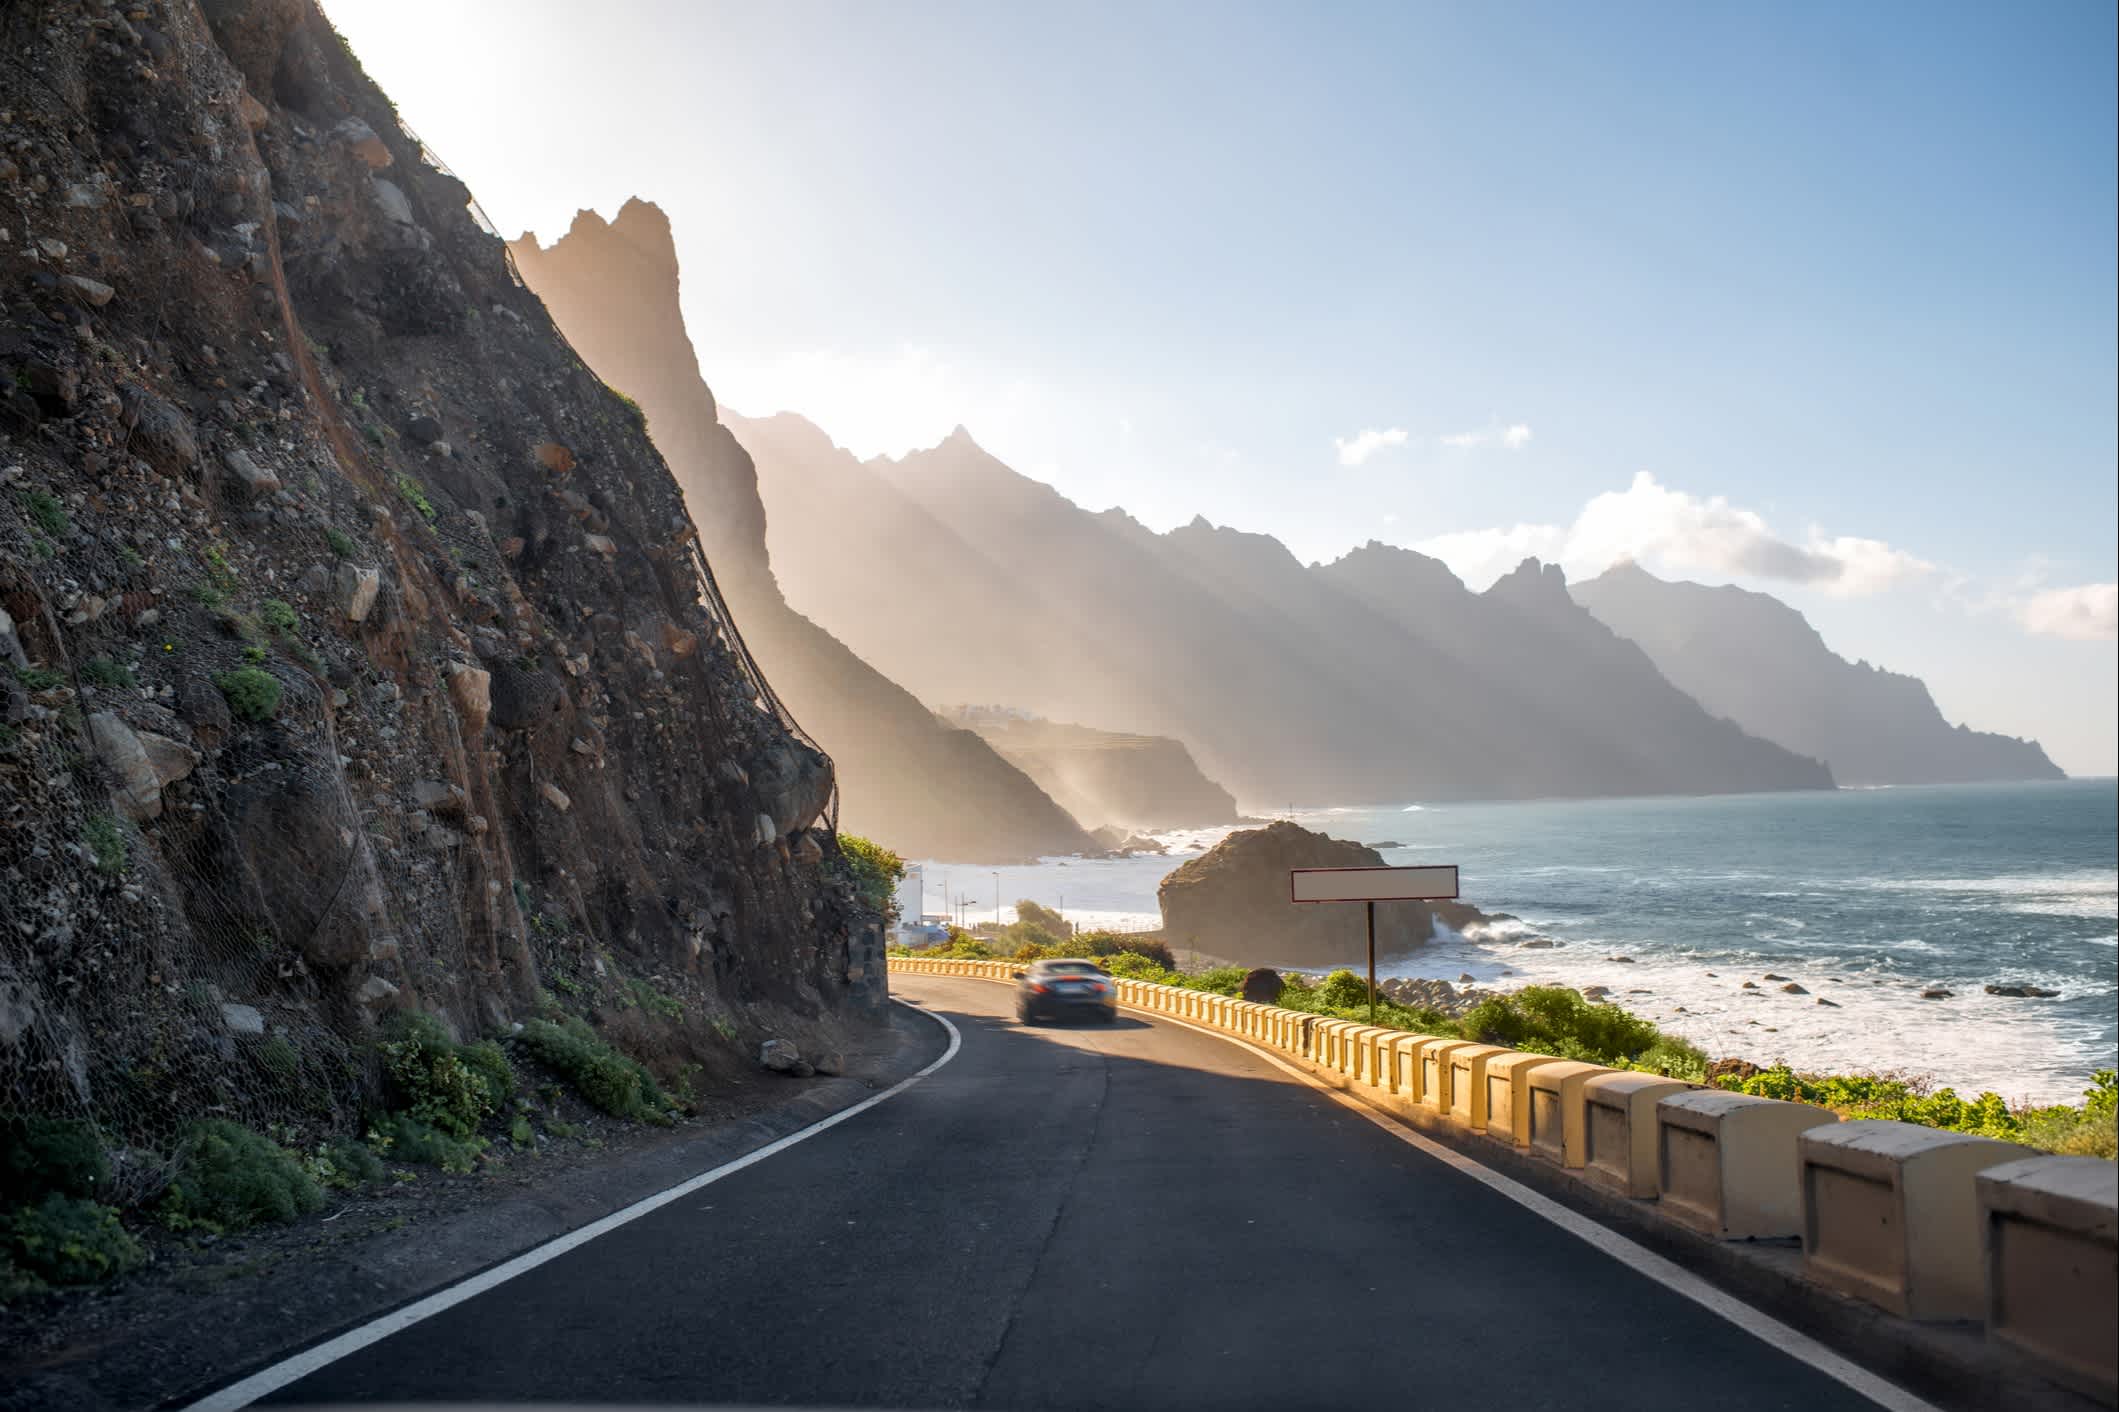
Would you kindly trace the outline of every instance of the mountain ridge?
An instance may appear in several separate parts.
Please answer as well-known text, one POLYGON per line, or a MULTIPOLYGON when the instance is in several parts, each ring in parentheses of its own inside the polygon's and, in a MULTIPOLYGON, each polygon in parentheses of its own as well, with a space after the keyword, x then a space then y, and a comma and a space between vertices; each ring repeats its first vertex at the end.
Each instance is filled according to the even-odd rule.
POLYGON ((1838 779, 1847 784, 1917 784, 2065 778, 2036 742, 1948 723, 1921 679, 1837 655, 1802 613, 1773 596, 1731 585, 1713 586, 1657 578, 1628 560, 1573 588, 1574 598, 1613 630, 1638 642, 1663 672, 1705 704, 1766 738, 1829 761, 1838 779))
POLYGON ((1205 771, 1254 808, 1297 798, 1343 802, 1829 787, 1827 769, 1716 720, 1663 680, 1651 663, 1535 572, 1536 594, 1475 595, 1424 557, 1408 561, 1450 616, 1439 624, 1400 612, 1395 591, 1364 591, 1359 567, 1303 566, 1276 537, 1216 526, 1202 516, 1163 534, 1147 530, 1119 508, 1090 513, 956 433, 933 447, 863 462, 788 416, 730 424, 753 453, 778 563, 801 571, 788 579, 789 597, 927 700, 1003 700, 1049 718, 1182 740, 1205 771), (1589 673, 1619 695, 1590 723, 1585 705, 1553 690, 1570 673, 1589 673), (857 530, 917 514, 920 552, 882 551, 857 530), (1481 640, 1499 631, 1520 655, 1559 652, 1548 680, 1481 640), (1642 702, 1675 750, 1633 720, 1642 702))

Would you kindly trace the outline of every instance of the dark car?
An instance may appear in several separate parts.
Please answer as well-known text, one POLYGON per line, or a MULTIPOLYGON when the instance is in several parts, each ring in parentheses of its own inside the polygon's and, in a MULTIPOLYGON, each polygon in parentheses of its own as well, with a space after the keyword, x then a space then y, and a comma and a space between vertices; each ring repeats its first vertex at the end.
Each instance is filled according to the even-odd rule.
POLYGON ((1108 1023, 1115 1018, 1117 989, 1110 975, 1091 960, 1038 960, 1025 971, 1016 971, 1018 1020, 1030 1025, 1047 1019, 1079 1017, 1108 1023))

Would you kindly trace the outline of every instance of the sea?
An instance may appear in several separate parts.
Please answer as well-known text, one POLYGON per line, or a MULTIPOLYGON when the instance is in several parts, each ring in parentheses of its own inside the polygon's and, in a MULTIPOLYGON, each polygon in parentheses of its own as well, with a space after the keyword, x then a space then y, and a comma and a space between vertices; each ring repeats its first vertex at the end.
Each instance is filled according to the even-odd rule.
MULTIPOLYGON (((1294 808, 1281 815, 1308 828, 1377 846, 1387 863, 1457 863, 1463 900, 1515 919, 1449 934, 1380 972, 1507 988, 1536 983, 1610 987, 1612 1000, 1719 1055, 1818 1070, 1896 1073, 2019 1101, 2075 1101, 2094 1070, 2119 1064, 2119 782, 2104 780, 1880 788, 1734 796, 1294 808), (1988 995, 1986 985, 2027 984, 2060 993, 2053 999, 1988 995)), ((1056 907, 1080 927, 1155 928, 1160 878, 1231 831, 1222 827, 1157 835, 1168 853, 1107 860, 1056 858, 1010 868, 923 861, 900 891, 904 912, 1012 921, 1017 898, 1056 907)))

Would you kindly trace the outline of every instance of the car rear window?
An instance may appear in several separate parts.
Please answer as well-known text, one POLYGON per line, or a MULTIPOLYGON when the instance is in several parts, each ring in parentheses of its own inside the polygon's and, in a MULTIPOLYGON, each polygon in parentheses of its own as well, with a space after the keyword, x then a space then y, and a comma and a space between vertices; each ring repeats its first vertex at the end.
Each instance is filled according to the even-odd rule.
POLYGON ((1100 975, 1104 974, 1101 968, 1091 963, 1083 962, 1047 963, 1042 969, 1048 974, 1067 975, 1100 975))

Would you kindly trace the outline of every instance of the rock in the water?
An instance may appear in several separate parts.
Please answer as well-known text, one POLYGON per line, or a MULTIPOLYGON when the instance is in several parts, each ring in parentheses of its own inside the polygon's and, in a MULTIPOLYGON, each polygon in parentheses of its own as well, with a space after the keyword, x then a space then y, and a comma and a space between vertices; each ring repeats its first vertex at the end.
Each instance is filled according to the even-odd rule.
POLYGON ((1921 990, 1920 998, 1927 1000, 1940 1000, 1952 998, 1955 993, 1945 988, 1935 987, 1921 990))
POLYGON ((2020 998, 2055 998, 2061 993, 2057 990, 2045 989, 2031 984, 1988 984, 1983 987, 1985 993, 1998 996, 2020 998))
POLYGON ((1791 978, 1774 973, 1764 973, 1761 979, 1771 982, 1782 982, 1787 981, 1791 978))
POLYGON ((1832 1008, 1841 1008, 1838 1003, 1821 996, 1816 998, 1816 1005, 1832 1008))
MULTIPOLYGON (((1307 867, 1382 866, 1381 856, 1365 844, 1329 838, 1281 819, 1263 828, 1235 831, 1202 856, 1187 861, 1163 878, 1158 890, 1165 938, 1171 943, 1239 964, 1293 963, 1304 968, 1358 964, 1365 951, 1364 909, 1361 905, 1295 904, 1289 900, 1289 869, 1307 867)), ((1487 919, 1475 908, 1459 903, 1398 901, 1375 904, 1378 955, 1404 954, 1432 939, 1437 919, 1457 929, 1487 919)))
POLYGON ((1798 983, 1791 981, 1779 987, 1781 991, 1788 994, 1799 995, 1810 993, 1807 989, 1798 983))
POLYGON ((786 1039, 774 1038, 764 1041, 760 1048, 759 1061, 765 1068, 777 1072, 791 1072, 803 1062, 796 1046, 786 1039))

